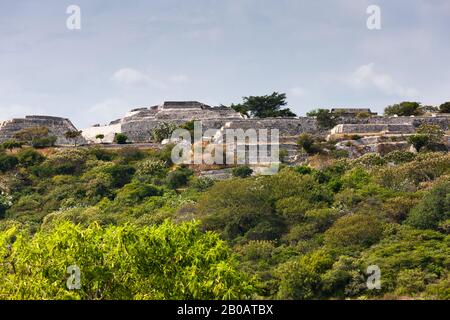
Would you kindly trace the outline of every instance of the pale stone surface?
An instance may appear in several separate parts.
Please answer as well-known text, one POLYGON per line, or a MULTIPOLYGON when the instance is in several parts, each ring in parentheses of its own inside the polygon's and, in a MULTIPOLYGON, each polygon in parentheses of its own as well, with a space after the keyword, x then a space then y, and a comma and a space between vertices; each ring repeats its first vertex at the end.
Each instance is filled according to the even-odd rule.
MULTIPOLYGON (((74 142, 65 138, 64 135, 67 131, 73 131, 77 130, 70 120, 65 118, 46 116, 27 116, 24 118, 17 118, 0 123, 0 143, 14 138, 15 133, 23 129, 42 126, 49 128, 49 134, 57 137, 56 145, 70 145, 74 142)), ((77 142, 80 144, 85 143, 84 139, 80 137, 77 142)))

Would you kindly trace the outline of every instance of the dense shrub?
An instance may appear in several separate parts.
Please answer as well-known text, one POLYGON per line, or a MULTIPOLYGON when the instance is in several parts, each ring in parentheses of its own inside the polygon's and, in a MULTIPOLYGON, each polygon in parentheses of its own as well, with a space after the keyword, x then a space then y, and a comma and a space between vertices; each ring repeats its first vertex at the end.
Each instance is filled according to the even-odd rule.
POLYGON ((16 167, 19 162, 16 156, 3 154, 0 154, 0 172, 5 172, 10 170, 16 167))
POLYGON ((32 237, 27 232, 12 228, 0 233, 0 264, 5 267, 0 268, 0 277, 5 280, 0 283, 0 295, 5 299, 235 299, 248 297, 254 290, 243 274, 236 270, 236 265, 227 246, 213 233, 201 233, 196 224, 173 225, 167 222, 157 227, 113 226, 102 228, 95 224, 86 228, 65 222, 48 231, 40 231, 32 237), (81 271, 81 285, 79 290, 69 290, 66 283, 77 284, 69 279, 67 271, 71 265, 81 271))
POLYGON ((232 169, 232 175, 235 177, 244 178, 248 177, 252 175, 253 171, 250 167, 246 166, 240 166, 232 169))
POLYGON ((437 185, 426 195, 424 197, 413 210, 406 221, 407 224, 419 229, 434 229, 436 230, 440 222, 445 220, 450 219, 450 180, 437 185))
POLYGON ((42 163, 45 159, 43 155, 31 148, 29 148, 21 151, 17 153, 17 157, 19 162, 22 166, 28 167, 42 163))

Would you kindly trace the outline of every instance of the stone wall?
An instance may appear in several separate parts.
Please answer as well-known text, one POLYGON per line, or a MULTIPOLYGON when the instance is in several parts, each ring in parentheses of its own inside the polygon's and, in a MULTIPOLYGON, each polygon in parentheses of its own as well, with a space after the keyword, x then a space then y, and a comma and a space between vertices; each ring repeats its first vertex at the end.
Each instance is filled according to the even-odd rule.
MULTIPOLYGON (((76 128, 69 119, 57 117, 45 116, 27 116, 24 118, 18 118, 6 121, 0 123, 0 142, 3 142, 7 140, 14 139, 14 135, 19 131, 23 129, 34 127, 47 127, 49 130, 49 134, 57 137, 56 145, 69 145, 73 144, 73 141, 66 139, 63 135, 68 131, 73 131, 77 130, 76 128)), ((85 143, 84 139, 80 137, 78 143, 85 143)))

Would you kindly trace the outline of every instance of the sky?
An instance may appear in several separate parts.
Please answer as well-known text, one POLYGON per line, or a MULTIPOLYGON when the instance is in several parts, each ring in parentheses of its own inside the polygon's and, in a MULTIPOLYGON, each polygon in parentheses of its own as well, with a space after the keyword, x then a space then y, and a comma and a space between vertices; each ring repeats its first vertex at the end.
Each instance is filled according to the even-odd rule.
POLYGON ((79 128, 117 119, 133 108, 156 105, 166 100, 196 100, 212 105, 239 103, 244 96, 270 94, 275 91, 286 93, 288 106, 300 116, 315 108, 350 107, 368 107, 380 113, 387 105, 407 100, 437 105, 450 100, 450 1, 446 0, 234 0, 25 0, 0 0, 0 121, 32 114, 68 117, 79 128), (81 29, 67 29, 67 7, 77 4, 81 13, 81 29), (381 30, 369 30, 367 8, 371 5, 379 5, 381 16, 381 30))

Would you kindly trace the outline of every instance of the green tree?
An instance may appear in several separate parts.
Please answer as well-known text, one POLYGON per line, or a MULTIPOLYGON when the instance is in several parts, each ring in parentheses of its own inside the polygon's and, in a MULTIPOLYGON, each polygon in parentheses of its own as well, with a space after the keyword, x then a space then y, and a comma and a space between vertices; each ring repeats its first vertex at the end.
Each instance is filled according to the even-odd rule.
POLYGON ((115 136, 114 141, 118 144, 126 144, 128 139, 128 138, 125 134, 121 133, 116 133, 115 136))
POLYGON ((309 299, 320 298, 321 288, 321 279, 323 274, 332 267, 333 261, 330 255, 323 251, 317 251, 286 262, 278 267, 276 272, 280 282, 277 298, 282 299, 304 300, 309 299))
POLYGON ((157 127, 152 130, 152 137, 153 141, 160 143, 161 142, 165 139, 169 139, 172 133, 177 127, 174 123, 164 122, 160 124, 157 127))
POLYGON ((245 178, 249 177, 252 175, 253 171, 250 167, 246 166, 239 166, 232 169, 232 174, 234 177, 245 178))
POLYGON ((444 130, 438 125, 427 124, 423 124, 416 130, 417 134, 422 134, 427 136, 429 141, 428 142, 433 145, 441 144, 444 136, 445 134, 444 130))
POLYGON ((27 149, 22 150, 16 155, 21 166, 28 167, 42 163, 45 159, 45 158, 42 154, 31 148, 27 148, 27 149))
POLYGON ((240 113, 247 116, 252 117, 262 118, 273 117, 295 117, 296 115, 288 108, 281 108, 287 105, 286 98, 286 94, 282 93, 275 92, 270 95, 243 97, 243 103, 239 104, 232 104, 231 108, 240 113))
POLYGON ((419 229, 434 229, 436 230, 440 222, 450 219, 450 181, 446 181, 435 186, 418 204, 411 212, 406 221, 407 224, 419 229))
POLYGON ((5 172, 13 169, 17 166, 18 162, 17 156, 5 154, 0 154, 0 172, 5 172))
POLYGON ((14 138, 20 141, 24 141, 29 144, 31 144, 33 140, 37 139, 41 139, 49 136, 49 130, 47 127, 37 126, 38 127, 33 127, 22 129, 17 132, 14 134, 14 138))
POLYGON ((419 102, 400 102, 402 103, 391 105, 387 107, 386 107, 384 111, 385 115, 390 116, 396 115, 399 116, 417 116, 422 114, 421 105, 419 102))
POLYGON ((12 151, 13 150, 18 148, 22 148, 22 147, 24 143, 20 141, 14 140, 9 140, 2 143, 2 147, 9 150, 11 153, 12 151))
POLYGON ((169 172, 166 178, 166 183, 168 187, 172 189, 176 189, 184 186, 188 183, 189 179, 189 177, 193 175, 193 171, 192 171, 187 168, 185 168, 181 167, 174 171, 169 172))
POLYGON ((430 141, 430 139, 428 135, 422 134, 416 134, 408 137, 408 142, 413 145, 416 150, 419 151, 424 147, 428 145, 430 141))
POLYGON ((314 138, 310 135, 306 133, 302 133, 298 138, 297 141, 297 145, 301 148, 307 153, 309 154, 313 154, 317 152, 317 148, 314 145, 314 138))
POLYGON ((98 140, 100 140, 100 143, 103 143, 103 138, 104 140, 105 136, 104 134, 98 134, 94 137, 98 140))
POLYGON ((64 133, 65 138, 69 140, 73 140, 74 144, 74 146, 77 146, 77 143, 80 136, 81 138, 82 132, 83 131, 72 130, 70 130, 64 133))
POLYGON ((130 225, 101 227, 94 223, 86 228, 64 221, 49 230, 40 230, 33 236, 14 227, 0 233, 0 276, 3 280, 0 284, 0 296, 4 299, 179 299, 237 299, 248 298, 254 291, 253 287, 246 276, 237 270, 235 261, 226 245, 216 234, 200 232, 197 223, 176 225, 166 222, 159 226, 145 227, 138 227, 130 225), (70 266, 76 266, 81 273, 80 290, 69 290, 67 284, 69 276, 66 269, 70 266))
POLYGON ((317 109, 307 113, 307 116, 311 117, 315 117, 317 120, 318 127, 324 129, 328 129, 333 128, 336 124, 336 119, 328 109, 317 109))
POLYGON ((378 219, 370 215, 354 214, 349 214, 337 220, 330 229, 325 232, 325 243, 332 248, 350 250, 359 249, 368 247, 377 242, 381 239, 383 229, 381 224, 378 219))
POLYGON ((439 106, 439 112, 442 113, 450 113, 450 101, 444 103, 439 106))

